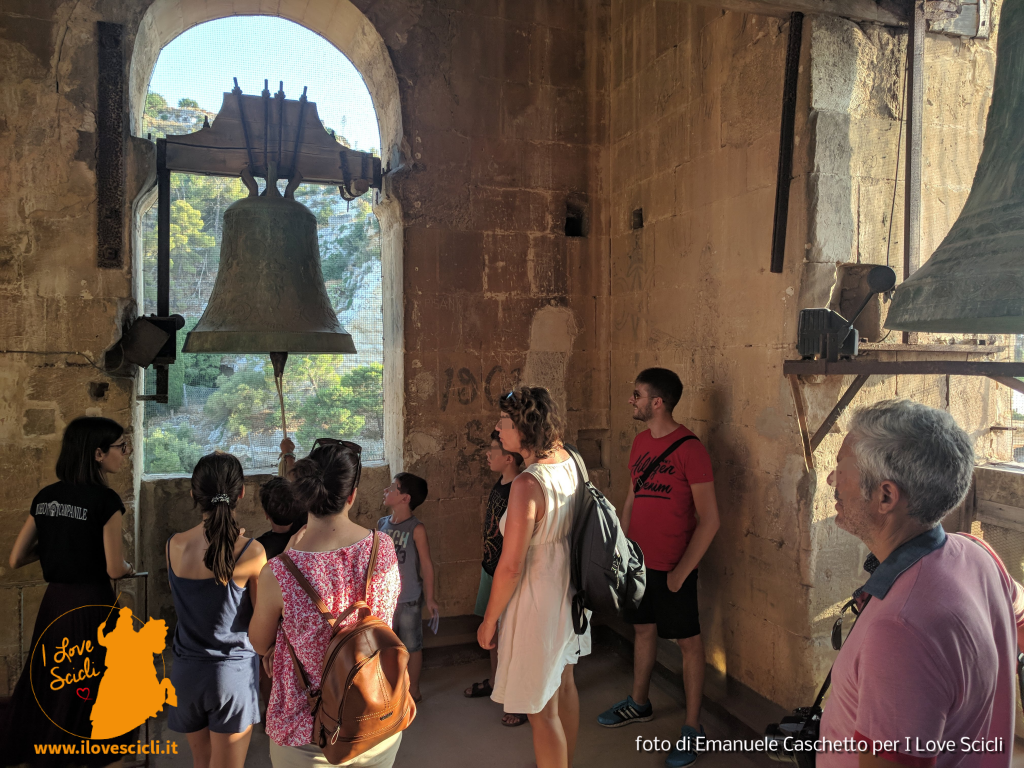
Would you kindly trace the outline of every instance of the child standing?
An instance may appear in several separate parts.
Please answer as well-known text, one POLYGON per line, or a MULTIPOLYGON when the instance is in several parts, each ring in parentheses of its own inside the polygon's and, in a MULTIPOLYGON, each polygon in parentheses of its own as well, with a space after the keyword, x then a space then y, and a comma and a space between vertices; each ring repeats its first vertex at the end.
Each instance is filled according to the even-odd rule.
MULTIPOLYGON (((503 450, 499 434, 496 430, 491 433, 490 446, 485 454, 489 470, 502 474, 491 490, 486 504, 483 533, 483 555, 480 582, 474 613, 479 616, 484 616, 490 595, 493 574, 501 555, 503 539, 499 526, 500 521, 507 509, 512 481, 520 474, 524 461, 521 453, 503 450)), ((466 689, 464 695, 470 698, 491 696, 497 665, 497 646, 490 649, 491 677, 466 689)), ((527 723, 526 714, 505 713, 502 720, 503 725, 514 727, 527 723)))
POLYGON ((384 504, 391 512, 390 516, 380 518, 377 528, 391 537, 394 543, 402 585, 393 620, 393 629, 411 654, 408 666, 410 678, 410 694, 417 703, 422 699, 419 686, 422 663, 422 605, 424 601, 432 614, 439 609, 434 596, 434 574, 425 527, 412 513, 426 498, 428 491, 427 481, 411 473, 399 473, 385 492, 384 504))
POLYGON ((294 500, 289 481, 284 477, 274 477, 260 487, 260 501, 266 517, 271 522, 271 529, 255 539, 264 547, 268 560, 282 553, 292 536, 307 523, 307 514, 299 509, 294 500))

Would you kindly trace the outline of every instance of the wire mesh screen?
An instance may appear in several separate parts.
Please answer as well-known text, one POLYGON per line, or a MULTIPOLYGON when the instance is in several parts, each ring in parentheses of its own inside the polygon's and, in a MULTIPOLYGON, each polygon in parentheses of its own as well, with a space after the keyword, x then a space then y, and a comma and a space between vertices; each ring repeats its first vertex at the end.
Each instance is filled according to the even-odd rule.
POLYGON ((1016 581, 1024 583, 1024 531, 1017 530, 985 522, 975 520, 972 524, 971 533, 981 538, 993 548, 1004 562, 1009 573, 1016 581))
MULTIPOLYGON (((200 457, 216 449, 236 454, 246 470, 276 466, 282 434, 280 412, 270 359, 265 355, 198 355, 181 353, 185 334, 195 326, 206 307, 217 274, 225 208, 248 193, 239 179, 172 173, 170 239, 171 248, 170 311, 186 317, 185 331, 179 333, 178 361, 170 368, 168 404, 144 403, 144 472, 149 473, 190 473, 200 457)), ((309 449, 316 437, 327 436, 357 440, 363 447, 363 461, 383 460, 383 345, 380 229, 366 196, 347 204, 334 188, 303 184, 294 196, 316 215, 321 265, 331 301, 342 325, 352 335, 358 355, 291 355, 285 372, 284 393, 289 433, 301 453, 309 449)), ((152 93, 147 103, 144 129, 155 137, 192 132, 216 116, 185 99, 176 109, 152 93)), ((155 205, 142 217, 144 312, 156 313, 157 218, 155 205)), ((146 393, 155 392, 155 372, 145 372, 146 393)))
MULTIPOLYGON (((1013 458, 1015 462, 1024 463, 1024 394, 1017 392, 1012 393, 1012 442, 1013 458)), ((1015 362, 1024 362, 1024 335, 1006 337, 1012 341, 1012 353, 1009 359, 1015 362)))

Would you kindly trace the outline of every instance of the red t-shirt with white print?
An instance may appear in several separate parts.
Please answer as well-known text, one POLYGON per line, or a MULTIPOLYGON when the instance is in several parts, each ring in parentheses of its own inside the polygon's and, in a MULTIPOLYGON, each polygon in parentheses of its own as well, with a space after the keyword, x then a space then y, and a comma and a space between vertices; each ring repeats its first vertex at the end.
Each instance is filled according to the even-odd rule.
MULTIPOLYGON (((635 496, 627 537, 637 542, 643 552, 646 568, 662 571, 671 571, 681 559, 696 527, 696 514, 691 485, 712 482, 713 476, 709 453, 698 439, 686 441, 662 461, 635 496)), ((680 438, 695 434, 684 426, 661 438, 653 438, 649 429, 637 435, 632 446, 629 462, 631 481, 633 486, 650 464, 680 438)))

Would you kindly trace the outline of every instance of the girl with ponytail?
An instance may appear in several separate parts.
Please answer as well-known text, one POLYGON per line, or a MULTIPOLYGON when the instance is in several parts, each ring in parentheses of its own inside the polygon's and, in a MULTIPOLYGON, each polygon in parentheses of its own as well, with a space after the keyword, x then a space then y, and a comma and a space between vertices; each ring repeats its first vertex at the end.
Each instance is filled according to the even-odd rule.
POLYGON ((241 464, 233 455, 219 452, 205 456, 196 464, 191 483, 191 496, 204 517, 198 525, 167 540, 168 577, 178 619, 172 646, 174 659, 171 674, 179 705, 168 710, 168 725, 174 731, 186 734, 191 749, 195 768, 242 768, 254 725, 260 721, 258 698, 259 659, 249 641, 246 631, 254 609, 259 572, 267 562, 262 544, 244 536, 235 519, 236 505, 246 495, 241 464))

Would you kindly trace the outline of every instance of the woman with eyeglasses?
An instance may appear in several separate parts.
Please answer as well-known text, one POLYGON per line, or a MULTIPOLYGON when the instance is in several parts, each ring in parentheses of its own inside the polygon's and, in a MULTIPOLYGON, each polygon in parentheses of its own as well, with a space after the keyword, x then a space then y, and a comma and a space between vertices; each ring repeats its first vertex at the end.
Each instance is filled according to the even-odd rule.
POLYGON ((482 648, 494 648, 499 631, 497 668, 491 699, 503 704, 506 713, 525 712, 530 720, 537 768, 568 768, 572 765, 579 724, 579 700, 572 669, 580 657, 590 652, 589 633, 578 637, 573 630, 570 591, 569 536, 580 486, 577 466, 562 444, 563 424, 558 408, 544 387, 523 387, 500 400, 501 414, 496 427, 503 450, 521 453, 526 468, 512 481, 507 509, 499 524, 504 544, 494 575, 485 615, 477 633, 482 648))
MULTIPOLYGON (((111 581, 135 574, 134 568, 123 559, 122 520, 126 508, 117 492, 108 486, 107 475, 119 473, 129 449, 123 427, 113 420, 99 417, 83 417, 73 420, 65 430, 56 468, 57 482, 38 491, 8 559, 12 570, 39 561, 48 586, 40 604, 29 649, 33 649, 9 703, 7 723, 0 723, 1 764, 67 765, 67 758, 35 756, 34 744, 78 744, 92 733, 89 698, 95 701, 99 676, 56 687, 52 649, 67 638, 70 646, 90 641, 95 647, 98 627, 110 618, 109 630, 118 616, 111 581), (49 659, 38 648, 51 651, 49 659)), ((79 764, 104 765, 113 762, 109 755, 79 757, 79 764)), ((102 662, 103 649, 95 649, 89 656, 94 665, 102 662)), ((135 742, 134 731, 129 737, 95 744, 135 742)))
MULTIPOLYGON (((341 615, 354 603, 364 598, 374 615, 390 626, 401 587, 396 553, 389 537, 379 536, 376 564, 366 591, 367 575, 374 539, 373 532, 351 521, 348 515, 356 499, 361 470, 361 446, 347 441, 319 439, 308 457, 296 462, 291 474, 292 495, 309 516, 306 529, 295 536, 286 552, 335 617, 341 615)), ((270 755, 273 768, 293 768, 330 765, 313 740, 313 718, 287 646, 289 642, 307 675, 318 677, 332 633, 318 609, 280 558, 272 558, 260 574, 256 608, 248 631, 254 650, 265 656, 276 649, 264 663, 271 665, 273 683, 266 719, 266 731, 271 740, 270 755)), ((394 762, 402 739, 400 732, 342 765, 390 768, 394 762)), ((353 613, 342 622, 342 628, 354 623, 357 616, 353 613)))

